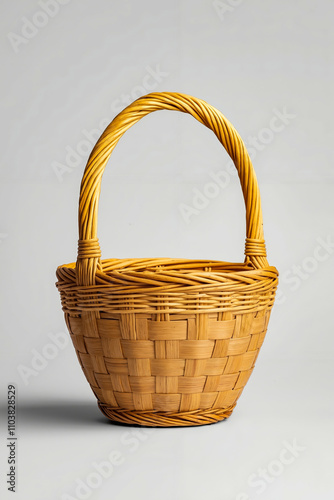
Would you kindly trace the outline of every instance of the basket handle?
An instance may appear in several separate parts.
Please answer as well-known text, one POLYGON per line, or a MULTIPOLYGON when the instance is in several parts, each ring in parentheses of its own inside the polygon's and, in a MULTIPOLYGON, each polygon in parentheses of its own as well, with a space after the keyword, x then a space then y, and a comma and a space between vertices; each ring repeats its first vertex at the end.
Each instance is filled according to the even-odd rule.
POLYGON ((79 206, 79 238, 76 274, 78 284, 83 285, 95 284, 95 274, 97 269, 101 269, 101 253, 97 237, 98 204, 99 200, 102 176, 106 165, 112 152, 122 135, 133 125, 149 113, 159 110, 175 110, 191 114, 195 118, 213 131, 233 161, 238 172, 244 197, 246 212, 246 243, 245 248, 246 262, 251 262, 255 268, 260 269, 268 266, 264 238, 260 195, 256 176, 249 156, 243 141, 230 122, 216 109, 204 101, 185 94, 166 92, 148 94, 134 101, 115 117, 99 138, 90 155, 83 176, 81 184, 79 206))

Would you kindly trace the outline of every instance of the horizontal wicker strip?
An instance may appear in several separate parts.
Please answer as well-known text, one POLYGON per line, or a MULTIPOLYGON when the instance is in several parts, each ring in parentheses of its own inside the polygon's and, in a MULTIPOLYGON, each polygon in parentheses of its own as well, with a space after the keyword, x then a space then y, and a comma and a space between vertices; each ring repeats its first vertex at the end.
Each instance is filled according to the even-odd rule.
POLYGON ((278 278, 277 269, 268 265, 263 235, 260 197, 255 174, 248 154, 240 137, 233 127, 219 111, 199 99, 177 93, 153 93, 138 99, 119 114, 103 133, 90 155, 82 180, 79 205, 79 237, 77 262, 57 267, 57 282, 65 318, 79 362, 104 414, 112 420, 137 425, 160 426, 184 426, 214 423, 230 416, 251 374, 266 333, 271 310, 274 302, 278 278), (101 260, 101 253, 97 237, 97 213, 102 174, 113 149, 126 130, 146 114, 161 109, 178 110, 190 114, 213 131, 234 161, 240 179, 246 207, 245 263, 230 263, 219 261, 158 258, 154 259, 115 259, 101 260))

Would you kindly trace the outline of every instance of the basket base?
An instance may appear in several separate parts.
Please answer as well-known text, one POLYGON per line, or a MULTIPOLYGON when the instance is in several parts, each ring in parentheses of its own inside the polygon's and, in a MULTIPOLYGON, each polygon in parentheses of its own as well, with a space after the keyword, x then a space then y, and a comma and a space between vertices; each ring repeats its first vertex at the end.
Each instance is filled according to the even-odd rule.
POLYGON ((110 420, 125 424, 153 427, 168 427, 191 426, 196 426, 212 424, 223 420, 227 418, 231 415, 236 404, 224 409, 214 409, 198 410, 183 412, 144 411, 132 410, 126 410, 110 407, 106 404, 98 400, 98 406, 102 413, 110 420))

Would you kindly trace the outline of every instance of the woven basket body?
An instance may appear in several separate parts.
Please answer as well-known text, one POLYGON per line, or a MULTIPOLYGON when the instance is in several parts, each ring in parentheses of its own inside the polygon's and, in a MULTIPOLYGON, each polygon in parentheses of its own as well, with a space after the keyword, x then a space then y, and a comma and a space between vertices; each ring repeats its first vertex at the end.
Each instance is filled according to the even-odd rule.
POLYGON ((132 424, 155 426, 202 425, 222 420, 231 414, 241 393, 251 374, 266 332, 277 284, 277 269, 268 265, 263 235, 260 197, 255 174, 243 142, 233 127, 221 113, 203 101, 185 95, 173 93, 153 93, 139 99, 122 111, 105 130, 91 153, 82 179, 79 207, 79 242, 77 262, 60 266, 57 270, 57 282, 67 325, 81 366, 104 414, 112 420, 132 424), (208 260, 199 261, 180 259, 116 259, 102 260, 97 237, 97 214, 102 174, 113 149, 124 132, 141 118, 149 113, 161 109, 176 110, 189 113, 214 132, 233 160, 239 175, 246 207, 246 236, 245 259, 244 263, 230 263, 208 260))

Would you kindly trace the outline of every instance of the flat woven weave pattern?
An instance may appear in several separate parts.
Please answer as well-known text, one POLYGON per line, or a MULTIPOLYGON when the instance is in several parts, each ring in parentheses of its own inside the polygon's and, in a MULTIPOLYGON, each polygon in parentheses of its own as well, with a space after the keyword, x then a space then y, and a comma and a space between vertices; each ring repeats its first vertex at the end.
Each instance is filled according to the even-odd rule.
POLYGON ((79 362, 104 414, 112 420, 125 423, 154 426, 202 425, 216 422, 230 416, 251 374, 266 333, 271 310, 274 302, 278 278, 277 270, 268 264, 263 234, 261 204, 257 181, 249 156, 239 135, 222 114, 204 101, 177 93, 153 93, 138 99, 119 114, 100 137, 90 156, 82 179, 79 207, 79 237, 77 262, 57 267, 57 282, 65 318, 79 362), (238 171, 246 206, 245 263, 231 263, 207 260, 167 259, 115 259, 101 260, 101 253, 97 237, 97 213, 102 174, 113 149, 126 130, 144 116, 159 109, 177 110, 189 113, 206 126, 211 128, 232 158, 238 171))

